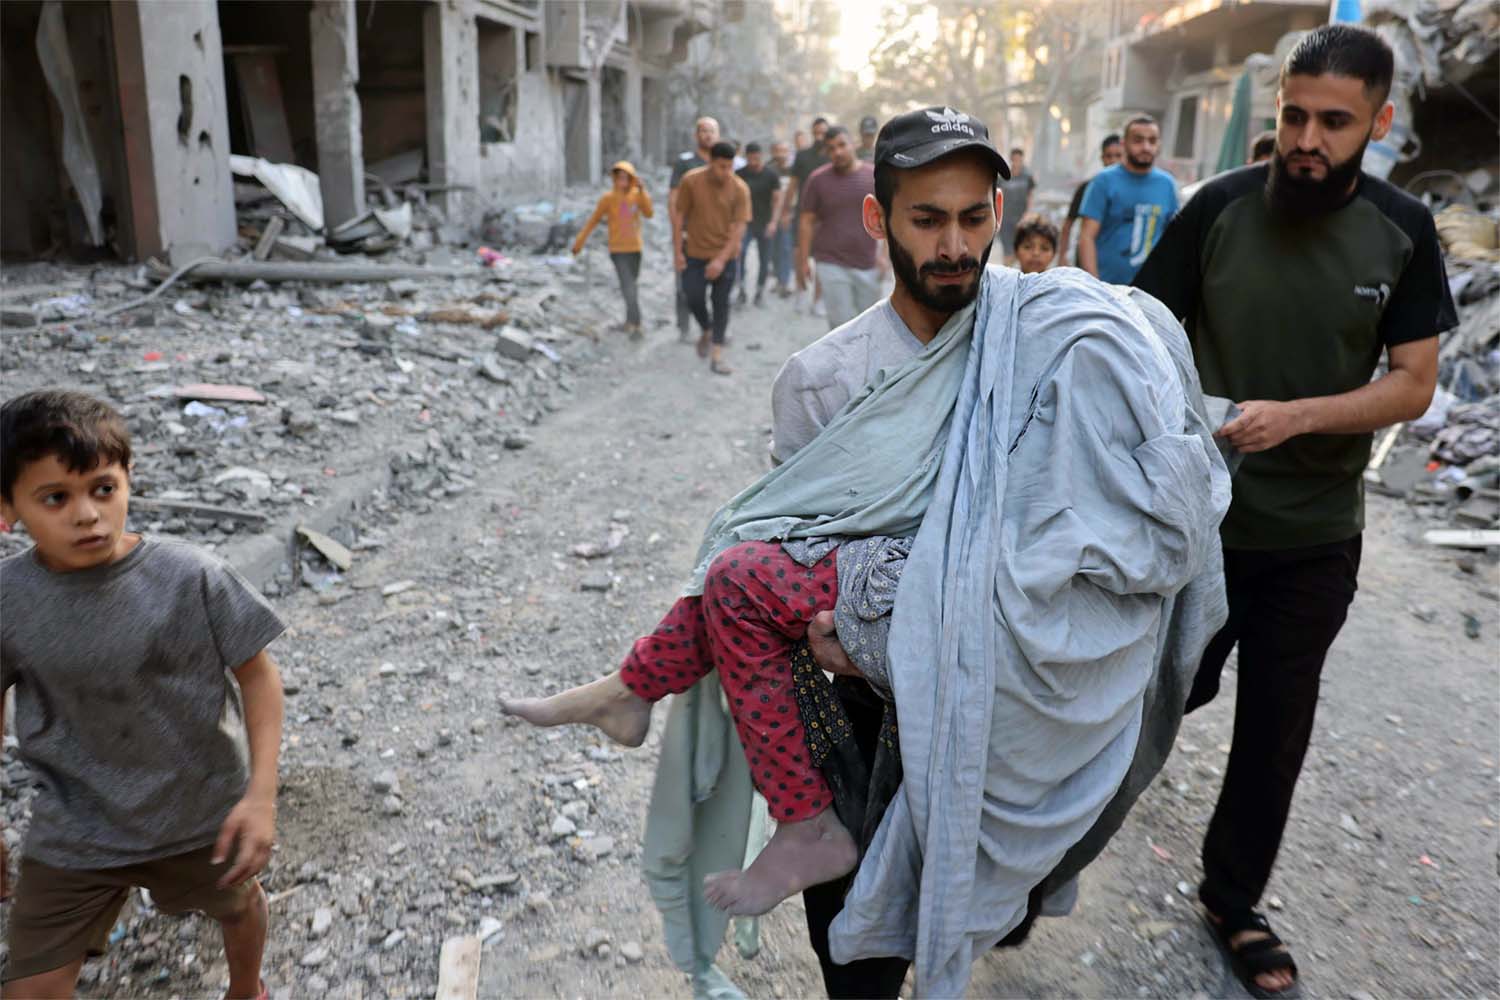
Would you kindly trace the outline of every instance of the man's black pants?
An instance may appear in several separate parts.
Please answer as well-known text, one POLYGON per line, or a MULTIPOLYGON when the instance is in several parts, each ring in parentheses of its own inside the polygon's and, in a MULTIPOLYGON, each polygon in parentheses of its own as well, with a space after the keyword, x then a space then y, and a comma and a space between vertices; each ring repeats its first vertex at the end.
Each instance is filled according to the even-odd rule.
POLYGON ((752 242, 756 245, 759 264, 758 276, 754 289, 758 295, 769 279, 772 269, 773 257, 772 238, 766 235, 766 225, 758 228, 748 225, 742 239, 740 255, 738 259, 741 268, 739 282, 742 289, 746 286, 749 272, 748 263, 748 250, 752 242))
MULTIPOLYGON (((910 962, 903 958, 890 957, 860 960, 846 965, 834 964, 829 955, 828 930, 832 921, 842 909, 845 895, 855 875, 851 873, 841 879, 811 887, 803 892, 805 912, 810 940, 819 962, 829 1000, 852 998, 894 998, 898 996, 910 962)), ((861 682, 857 685, 840 685, 839 690, 860 753, 867 762, 874 760, 883 714, 883 702, 861 682)))
POLYGON ((1224 550, 1229 622, 1208 645, 1186 706, 1190 712, 1217 695, 1222 669, 1232 647, 1239 645, 1237 694, 1232 745, 1220 796, 1203 845, 1204 878, 1199 897, 1216 914, 1255 908, 1269 879, 1286 824, 1296 784, 1312 732, 1322 669, 1328 649, 1343 625, 1356 590, 1361 551, 1360 535, 1347 541, 1302 548, 1268 551, 1224 550))
POLYGON ((688 257, 681 279, 692 314, 702 330, 710 331, 712 344, 720 345, 725 343, 730 312, 730 299, 737 273, 737 260, 728 261, 717 278, 709 279, 706 274, 708 259, 688 257), (711 288, 712 315, 709 310, 709 294, 711 288))

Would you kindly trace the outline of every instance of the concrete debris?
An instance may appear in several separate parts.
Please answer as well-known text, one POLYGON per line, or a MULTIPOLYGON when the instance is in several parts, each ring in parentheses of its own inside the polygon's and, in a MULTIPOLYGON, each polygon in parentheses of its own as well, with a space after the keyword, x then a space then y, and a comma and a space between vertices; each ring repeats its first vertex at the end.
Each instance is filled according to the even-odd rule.
POLYGON ((607 535, 602 541, 578 543, 569 548, 570 554, 576 557, 590 560, 603 558, 612 554, 621 547, 630 530, 627 525, 617 522, 611 524, 607 535))
POLYGON ((285 228, 286 221, 282 215, 273 215, 267 222, 258 239, 252 252, 252 256, 255 260, 264 261, 269 257, 278 239, 285 228))
POLYGON ((315 232, 322 230, 324 225, 321 188, 316 174, 295 164, 276 164, 260 158, 232 154, 229 158, 230 168, 234 174, 253 178, 258 181, 304 224, 315 232))
POLYGON ((480 937, 471 935, 446 939, 442 945, 439 962, 439 979, 435 996, 437 1000, 475 1000, 478 994, 482 941, 480 937))
POLYGON ((221 384, 195 383, 175 387, 172 392, 176 399, 215 402, 233 402, 263 404, 267 402, 267 398, 259 391, 249 386, 221 384))
POLYGON ((337 569, 342 572, 347 572, 353 564, 353 555, 348 548, 329 536, 303 525, 299 525, 296 530, 297 534, 337 569))
POLYGON ((580 590, 587 592, 606 592, 612 589, 614 582, 612 575, 607 572, 596 572, 585 575, 580 582, 580 590))

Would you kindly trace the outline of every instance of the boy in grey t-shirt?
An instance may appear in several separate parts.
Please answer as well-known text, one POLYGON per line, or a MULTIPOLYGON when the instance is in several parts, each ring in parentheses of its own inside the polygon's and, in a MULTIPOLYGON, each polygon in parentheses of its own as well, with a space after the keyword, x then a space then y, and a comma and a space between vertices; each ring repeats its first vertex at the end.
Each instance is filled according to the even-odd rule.
POLYGON ((16 688, 16 738, 37 790, 8 928, 9 959, 2 977, 6 995, 71 996, 85 957, 101 953, 131 887, 144 886, 164 913, 203 911, 222 924, 232 999, 267 996, 260 972, 268 919, 266 898, 255 877, 267 864, 273 840, 277 766, 282 720, 282 691, 277 669, 265 649, 285 628, 267 602, 222 561, 193 545, 126 532, 131 443, 121 415, 104 403, 77 392, 43 391, 17 397, 0 406, 0 512, 8 522, 24 524, 35 545, 0 563, 0 689, 16 688))

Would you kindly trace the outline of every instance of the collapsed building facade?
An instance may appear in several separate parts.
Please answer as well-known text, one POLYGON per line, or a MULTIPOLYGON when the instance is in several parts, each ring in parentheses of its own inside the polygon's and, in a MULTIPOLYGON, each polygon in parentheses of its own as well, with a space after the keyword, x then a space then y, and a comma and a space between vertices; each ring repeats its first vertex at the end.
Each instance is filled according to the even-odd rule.
POLYGON ((60 250, 137 260, 166 253, 175 260, 220 251, 237 240, 232 153, 315 172, 329 230, 366 211, 366 186, 421 182, 435 205, 460 224, 495 202, 554 195, 569 183, 593 183, 616 158, 663 163, 672 98, 667 74, 685 57, 690 40, 743 9, 709 0, 184 0, 168 4, 131 0, 17 0, 0 5, 3 178, 0 253, 29 258, 60 250))

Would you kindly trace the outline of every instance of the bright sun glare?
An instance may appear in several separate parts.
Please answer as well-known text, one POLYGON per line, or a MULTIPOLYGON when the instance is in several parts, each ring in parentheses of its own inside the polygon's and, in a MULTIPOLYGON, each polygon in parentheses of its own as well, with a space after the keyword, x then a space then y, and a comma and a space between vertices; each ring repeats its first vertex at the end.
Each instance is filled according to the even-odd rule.
POLYGON ((880 23, 883 4, 862 0, 843 0, 839 4, 840 19, 838 32, 833 44, 839 70, 850 73, 858 73, 868 66, 870 53, 880 38, 880 23))

